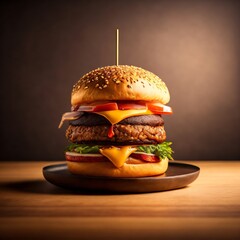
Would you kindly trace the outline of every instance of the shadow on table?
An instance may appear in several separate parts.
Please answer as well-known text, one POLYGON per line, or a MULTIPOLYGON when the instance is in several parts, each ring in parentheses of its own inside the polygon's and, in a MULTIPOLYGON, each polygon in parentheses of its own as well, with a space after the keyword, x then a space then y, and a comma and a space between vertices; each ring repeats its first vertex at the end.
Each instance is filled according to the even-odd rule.
MULTIPOLYGON (((22 181, 5 183, 1 184, 0 187, 4 189, 18 192, 27 193, 45 194, 62 195, 121 195, 132 194, 130 193, 111 192, 109 191, 92 191, 80 190, 82 191, 61 188, 51 184, 44 180, 29 180, 27 181, 22 181)), ((134 194, 138 194, 140 193, 136 193, 134 194)))
MULTIPOLYGON (((76 190, 66 189, 58 187, 44 180, 25 180, 27 181, 22 181, 5 183, 1 184, 0 187, 7 190, 25 193, 47 194, 60 195, 123 195, 130 194, 132 195, 133 193, 125 193, 108 191, 98 191, 76 190)), ((187 188, 189 186, 187 186, 183 188, 187 188)), ((139 193, 135 193, 133 194, 141 194, 139 193)), ((174 189, 177 190, 181 190, 179 189, 174 189)))
POLYGON ((60 188, 53 185, 43 180, 27 180, 25 181, 11 182, 3 184, 1 184, 1 187, 10 190, 20 192, 30 193, 45 194, 67 194, 71 194, 74 192, 73 191, 60 188))

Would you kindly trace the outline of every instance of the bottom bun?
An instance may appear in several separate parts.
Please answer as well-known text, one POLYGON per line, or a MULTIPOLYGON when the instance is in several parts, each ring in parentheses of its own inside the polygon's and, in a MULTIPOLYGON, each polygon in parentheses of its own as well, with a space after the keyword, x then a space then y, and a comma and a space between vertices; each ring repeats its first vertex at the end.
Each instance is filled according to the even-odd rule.
POLYGON ((165 158, 160 161, 161 162, 155 163, 132 164, 129 164, 125 163, 121 168, 117 168, 110 162, 79 162, 67 161, 68 168, 71 173, 80 175, 89 176, 96 176, 119 177, 142 177, 159 175, 165 173, 168 167, 168 160, 169 159, 165 158))

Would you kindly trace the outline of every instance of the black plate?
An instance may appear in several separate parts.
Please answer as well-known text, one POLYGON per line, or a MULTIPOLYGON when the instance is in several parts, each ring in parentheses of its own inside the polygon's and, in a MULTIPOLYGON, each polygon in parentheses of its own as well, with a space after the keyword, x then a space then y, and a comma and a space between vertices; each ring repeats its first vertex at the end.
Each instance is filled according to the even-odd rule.
POLYGON ((167 172, 162 175, 150 177, 132 178, 124 178, 102 177, 95 177, 74 175, 69 172, 66 164, 58 164, 46 166, 43 169, 43 174, 46 180, 51 183, 55 185, 60 187, 74 190, 95 191, 104 191, 132 193, 142 193, 162 191, 170 190, 184 187, 193 182, 198 176, 200 171, 199 167, 192 165, 178 162, 169 162, 169 166, 167 172))

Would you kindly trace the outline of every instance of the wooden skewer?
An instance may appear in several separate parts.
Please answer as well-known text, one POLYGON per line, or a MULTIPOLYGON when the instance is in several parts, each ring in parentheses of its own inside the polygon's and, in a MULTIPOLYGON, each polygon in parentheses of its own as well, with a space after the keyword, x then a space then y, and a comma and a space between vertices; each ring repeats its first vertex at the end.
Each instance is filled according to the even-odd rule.
POLYGON ((119 29, 117 29, 116 32, 116 64, 118 67, 119 63, 119 29))

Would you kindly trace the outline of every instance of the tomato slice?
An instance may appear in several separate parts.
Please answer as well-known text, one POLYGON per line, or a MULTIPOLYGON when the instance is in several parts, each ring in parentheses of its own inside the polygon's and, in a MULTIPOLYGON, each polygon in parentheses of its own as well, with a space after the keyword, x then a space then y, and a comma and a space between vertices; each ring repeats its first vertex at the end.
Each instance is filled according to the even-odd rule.
POLYGON ((105 102, 107 103, 95 104, 83 105, 79 106, 78 111, 94 112, 107 111, 114 110, 118 110, 118 107, 116 102, 105 102))
POLYGON ((149 110, 156 114, 172 114, 172 108, 170 107, 157 102, 153 102, 135 101, 121 101, 117 102, 103 102, 81 105, 77 108, 75 106, 74 111, 96 112, 106 111, 117 110, 135 110, 144 109, 149 110))
POLYGON ((137 159, 148 162, 155 163, 160 161, 159 157, 153 154, 140 153, 139 151, 139 153, 135 152, 136 153, 132 153, 131 156, 132 157, 136 159, 137 159))
MULTIPOLYGON (((109 162, 108 158, 104 156, 101 154, 83 154, 72 152, 66 152, 65 155, 65 157, 67 161, 80 162, 109 162)), ((140 152, 135 152, 131 154, 130 157, 143 161, 151 163, 156 163, 160 161, 159 157, 153 154, 148 154, 140 152)))
POLYGON ((66 152, 65 155, 65 157, 67 161, 82 162, 105 162, 109 161, 106 157, 100 154, 82 154, 71 152, 66 152))
POLYGON ((95 106, 94 110, 92 110, 96 112, 103 111, 118 110, 118 106, 117 106, 116 102, 112 102, 108 103, 100 105, 95 106))
POLYGON ((132 110, 143 109, 147 109, 147 107, 145 103, 141 103, 129 102, 118 102, 117 105, 118 105, 118 109, 121 110, 129 110, 134 109, 132 110))
POLYGON ((146 102, 146 105, 149 110, 157 114, 172 114, 172 108, 170 107, 157 102, 146 102))

